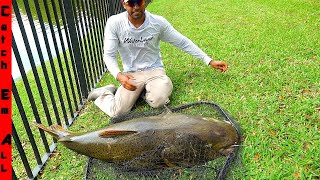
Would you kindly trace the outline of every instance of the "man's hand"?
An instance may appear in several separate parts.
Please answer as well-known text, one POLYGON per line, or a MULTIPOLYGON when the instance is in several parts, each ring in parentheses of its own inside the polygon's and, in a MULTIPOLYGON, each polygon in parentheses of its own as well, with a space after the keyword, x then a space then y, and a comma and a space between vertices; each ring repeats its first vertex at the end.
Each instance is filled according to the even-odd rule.
POLYGON ((222 61, 215 61, 211 60, 210 63, 211 67, 216 68, 214 69, 218 69, 222 72, 225 72, 227 70, 228 66, 226 62, 222 61))
POLYGON ((124 88, 131 91, 134 91, 138 88, 133 84, 128 80, 134 80, 134 77, 131 75, 127 75, 120 73, 118 73, 116 78, 121 84, 124 88))

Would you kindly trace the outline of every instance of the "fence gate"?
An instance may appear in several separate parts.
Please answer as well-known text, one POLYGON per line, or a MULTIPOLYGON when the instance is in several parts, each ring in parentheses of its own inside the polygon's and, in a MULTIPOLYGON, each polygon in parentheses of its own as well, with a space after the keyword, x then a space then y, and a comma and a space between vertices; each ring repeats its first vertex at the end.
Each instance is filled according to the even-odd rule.
POLYGON ((13 136, 14 143, 12 155, 13 179, 34 179, 56 146, 55 140, 46 137, 42 131, 29 125, 32 120, 47 125, 58 124, 68 128, 77 116, 85 101, 89 91, 94 87, 106 70, 103 60, 103 47, 104 27, 108 18, 112 15, 124 11, 120 0, 13 0, 12 41, 13 58, 12 62, 13 100, 12 106, 13 136))

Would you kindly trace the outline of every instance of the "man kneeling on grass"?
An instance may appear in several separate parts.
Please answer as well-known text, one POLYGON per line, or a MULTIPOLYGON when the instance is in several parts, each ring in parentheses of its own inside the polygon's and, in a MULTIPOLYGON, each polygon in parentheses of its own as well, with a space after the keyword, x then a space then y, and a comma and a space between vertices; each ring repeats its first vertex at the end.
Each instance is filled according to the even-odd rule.
POLYGON ((170 43, 204 62, 214 68, 218 69, 222 72, 227 71, 227 63, 220 61, 214 61, 189 39, 181 34, 164 18, 160 16, 152 14, 145 10, 145 0, 122 0, 123 7, 127 10, 125 12, 112 16, 108 20, 105 28, 104 51, 104 61, 109 71, 122 85, 116 90, 115 85, 110 85, 92 90, 87 99, 93 101, 100 109, 111 117, 130 111, 143 91, 145 94, 145 99, 148 104, 155 108, 160 107, 168 103, 173 87, 171 80, 166 74, 163 63, 161 59, 160 48, 160 40, 170 43), (123 72, 120 71, 117 61, 117 52, 119 51, 121 57, 123 66, 123 72))

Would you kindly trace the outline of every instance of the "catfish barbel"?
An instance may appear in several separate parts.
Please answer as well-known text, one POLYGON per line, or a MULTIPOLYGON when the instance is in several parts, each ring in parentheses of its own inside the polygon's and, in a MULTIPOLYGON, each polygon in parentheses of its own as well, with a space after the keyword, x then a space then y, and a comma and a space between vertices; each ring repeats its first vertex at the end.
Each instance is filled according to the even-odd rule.
POLYGON ((235 145, 239 144, 240 138, 235 128, 228 121, 221 121, 209 118, 178 113, 170 113, 163 115, 137 118, 122 122, 110 125, 102 129, 85 133, 73 133, 62 128, 61 126, 53 125, 48 128, 41 124, 35 123, 37 127, 49 133, 61 143, 68 148, 78 153, 98 159, 119 164, 131 161, 134 165, 146 168, 169 167, 175 166, 182 167, 189 167, 194 165, 212 160, 220 156, 226 156, 233 151, 235 145))

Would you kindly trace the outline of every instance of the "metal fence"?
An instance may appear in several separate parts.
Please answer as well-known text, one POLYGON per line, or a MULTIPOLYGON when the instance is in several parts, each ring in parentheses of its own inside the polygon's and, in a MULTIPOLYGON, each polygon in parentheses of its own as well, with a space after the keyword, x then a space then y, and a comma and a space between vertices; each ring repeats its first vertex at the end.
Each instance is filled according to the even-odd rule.
POLYGON ((42 131, 30 126, 30 122, 34 121, 47 125, 58 124, 68 128, 77 116, 79 111, 83 106, 89 91, 94 87, 106 70, 103 60, 103 47, 104 27, 109 16, 124 11, 120 0, 13 0, 13 18, 12 47, 14 55, 12 63, 13 69, 13 101, 12 105, 13 135, 14 144, 12 157, 13 173, 13 179, 34 179, 50 156, 56 146, 55 140, 47 137, 42 131))

